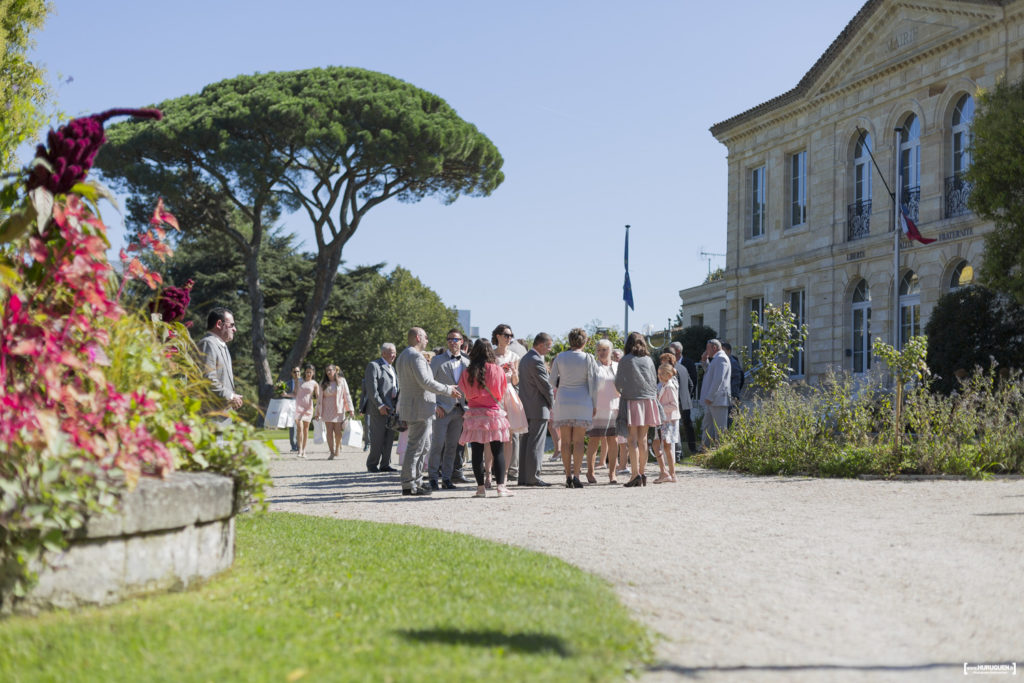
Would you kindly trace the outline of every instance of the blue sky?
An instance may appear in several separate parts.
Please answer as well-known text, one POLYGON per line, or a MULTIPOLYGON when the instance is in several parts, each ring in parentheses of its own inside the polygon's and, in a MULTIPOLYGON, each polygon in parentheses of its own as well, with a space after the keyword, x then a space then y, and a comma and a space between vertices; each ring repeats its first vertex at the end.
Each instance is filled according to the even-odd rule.
MULTIPOLYGON (((342 254, 348 266, 383 261, 408 268, 451 305, 471 309, 473 324, 488 332, 498 322, 511 324, 518 335, 546 331, 557 334, 595 320, 622 327, 622 255, 624 224, 631 224, 630 267, 636 309, 629 318, 632 330, 649 323, 660 329, 679 309, 678 290, 701 282, 709 267, 699 251, 725 253, 727 150, 708 133, 708 127, 793 88, 860 8, 863 0, 708 3, 678 0, 619 2, 477 2, 395 0, 389 3, 308 0, 231 2, 180 0, 171 4, 109 0, 98 3, 61 1, 38 36, 34 55, 49 71, 60 111, 76 116, 115 107, 144 106, 200 90, 205 84, 240 74, 336 65, 355 66, 388 73, 441 96, 496 144, 504 157, 506 181, 489 198, 462 198, 448 207, 431 198, 410 205, 387 202, 370 212, 342 254)), ((305 221, 298 216, 283 220, 285 227, 313 243, 305 221)), ((124 237, 115 227, 111 238, 117 245, 124 237)), ((114 210, 103 215, 116 226, 114 210)))

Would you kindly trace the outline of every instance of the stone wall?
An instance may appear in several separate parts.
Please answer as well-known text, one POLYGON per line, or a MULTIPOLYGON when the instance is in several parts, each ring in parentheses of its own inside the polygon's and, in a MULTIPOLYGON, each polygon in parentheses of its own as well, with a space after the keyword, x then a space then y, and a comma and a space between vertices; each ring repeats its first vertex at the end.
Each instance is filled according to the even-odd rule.
POLYGON ((36 566, 40 580, 28 596, 14 605, 14 612, 31 613, 43 609, 112 604, 131 597, 149 593, 183 589, 229 568, 234 558, 233 482, 229 478, 205 473, 174 473, 167 480, 142 479, 134 491, 124 497, 119 512, 90 520, 83 532, 64 553, 48 553, 43 566, 36 566))

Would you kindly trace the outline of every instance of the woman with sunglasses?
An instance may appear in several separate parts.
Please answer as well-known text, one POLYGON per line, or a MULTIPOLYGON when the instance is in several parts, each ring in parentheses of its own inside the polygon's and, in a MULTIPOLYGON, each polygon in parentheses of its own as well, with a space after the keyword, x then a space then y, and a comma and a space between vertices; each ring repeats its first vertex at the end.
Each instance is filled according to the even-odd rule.
MULTIPOLYGON (((518 367, 520 358, 510 347, 514 337, 511 327, 506 324, 500 324, 492 330, 491 343, 494 347, 495 363, 504 373, 506 380, 506 392, 502 400, 502 405, 511 423, 513 419, 513 412, 522 413, 522 422, 525 422, 525 414, 517 395, 513 396, 510 392, 516 392, 519 381, 518 367)), ((510 428, 509 439, 503 443, 503 452, 505 456, 505 479, 518 479, 519 430, 514 432, 510 428)), ((493 456, 488 446, 486 453, 486 482, 489 486, 491 473, 493 466, 493 456)))

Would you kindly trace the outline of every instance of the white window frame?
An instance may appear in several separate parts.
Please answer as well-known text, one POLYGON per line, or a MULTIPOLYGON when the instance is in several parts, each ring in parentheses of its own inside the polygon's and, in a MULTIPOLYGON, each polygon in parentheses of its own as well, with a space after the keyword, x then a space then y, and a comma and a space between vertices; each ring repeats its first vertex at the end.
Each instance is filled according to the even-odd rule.
POLYGON ((750 319, 750 313, 756 311, 758 314, 758 322, 763 328, 764 322, 764 296, 752 297, 748 298, 747 315, 747 323, 749 347, 752 353, 760 346, 755 346, 753 335, 753 325, 750 319))
POLYGON ((950 279, 948 283, 948 292, 957 291, 967 286, 970 286, 974 281, 973 268, 967 260, 961 260, 952 270, 950 279), (962 282, 964 270, 970 269, 969 279, 965 282, 962 282))
POLYGON ((971 135, 970 129, 974 116, 974 101, 970 94, 965 94, 958 101, 954 109, 951 120, 950 137, 952 168, 952 175, 958 175, 966 171, 971 166, 971 155, 970 151, 971 135))
POLYGON ((908 270, 901 279, 899 293, 900 325, 899 348, 903 349, 906 344, 912 337, 921 335, 921 327, 920 306, 921 302, 919 278, 914 271, 908 270))
POLYGON ((861 202, 872 201, 872 163, 870 155, 871 145, 871 134, 865 134, 863 146, 859 140, 855 148, 855 155, 860 152, 859 156, 854 157, 853 187, 854 202, 861 202))
POLYGON ((868 283, 862 279, 855 289, 851 301, 851 325, 852 373, 857 374, 863 374, 871 370, 871 333, 870 329, 871 307, 870 289, 868 283), (863 289, 863 294, 858 302, 858 294, 863 289), (862 366, 858 370, 858 357, 862 366))
POLYGON ((805 225, 807 221, 807 151, 803 150, 790 156, 790 206, 789 227, 797 227, 805 225))
POLYGON ((751 170, 749 175, 750 183, 750 214, 749 235, 751 239, 761 238, 765 235, 767 223, 766 218, 767 207, 766 200, 766 166, 762 165, 751 170))
POLYGON ((921 126, 919 117, 914 114, 909 114, 900 130, 900 175, 902 180, 901 195, 905 203, 911 189, 919 188, 920 184, 921 153, 920 144, 921 126))
MULTIPOLYGON (((806 290, 802 289, 789 291, 787 296, 790 307, 795 316, 792 334, 794 338, 798 335, 800 327, 806 322, 806 290)), ((790 376, 795 377, 802 377, 806 374, 805 363, 805 351, 795 351, 790 360, 790 376)))

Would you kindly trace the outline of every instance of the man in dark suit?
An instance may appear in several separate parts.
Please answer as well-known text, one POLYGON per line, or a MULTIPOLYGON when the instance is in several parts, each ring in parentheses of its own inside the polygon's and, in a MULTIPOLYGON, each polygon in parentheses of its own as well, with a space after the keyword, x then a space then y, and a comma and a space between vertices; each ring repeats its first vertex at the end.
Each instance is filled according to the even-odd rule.
MULTIPOLYGON (((436 398, 436 415, 432 425, 432 434, 427 466, 429 483, 432 490, 439 489, 438 478, 445 489, 454 489, 453 478, 459 439, 462 433, 463 417, 466 408, 465 399, 456 399, 440 393, 436 398)), ((468 357, 460 351, 464 336, 458 328, 452 328, 446 335, 446 351, 437 355, 431 360, 430 367, 435 380, 447 385, 457 385, 462 373, 469 365, 468 357)))
POLYGON ((729 358, 731 369, 731 376, 730 391, 733 402, 729 410, 728 427, 732 427, 733 416, 739 404, 741 393, 745 385, 745 381, 744 370, 740 361, 732 352, 731 344, 727 342, 723 342, 722 347, 729 358))
POLYGON ((390 463, 391 453, 395 432, 386 427, 386 416, 395 410, 398 391, 397 375, 392 365, 397 355, 394 344, 386 343, 381 346, 381 357, 369 363, 364 374, 363 387, 371 439, 366 465, 369 472, 395 472, 390 463))
POLYGON ((545 361, 545 355, 551 350, 553 342, 551 336, 545 333, 540 333, 535 337, 532 349, 519 361, 519 383, 518 387, 528 423, 528 431, 524 438, 520 437, 520 458, 518 480, 518 486, 550 486, 538 477, 542 468, 547 425, 554 400, 554 395, 545 361))

